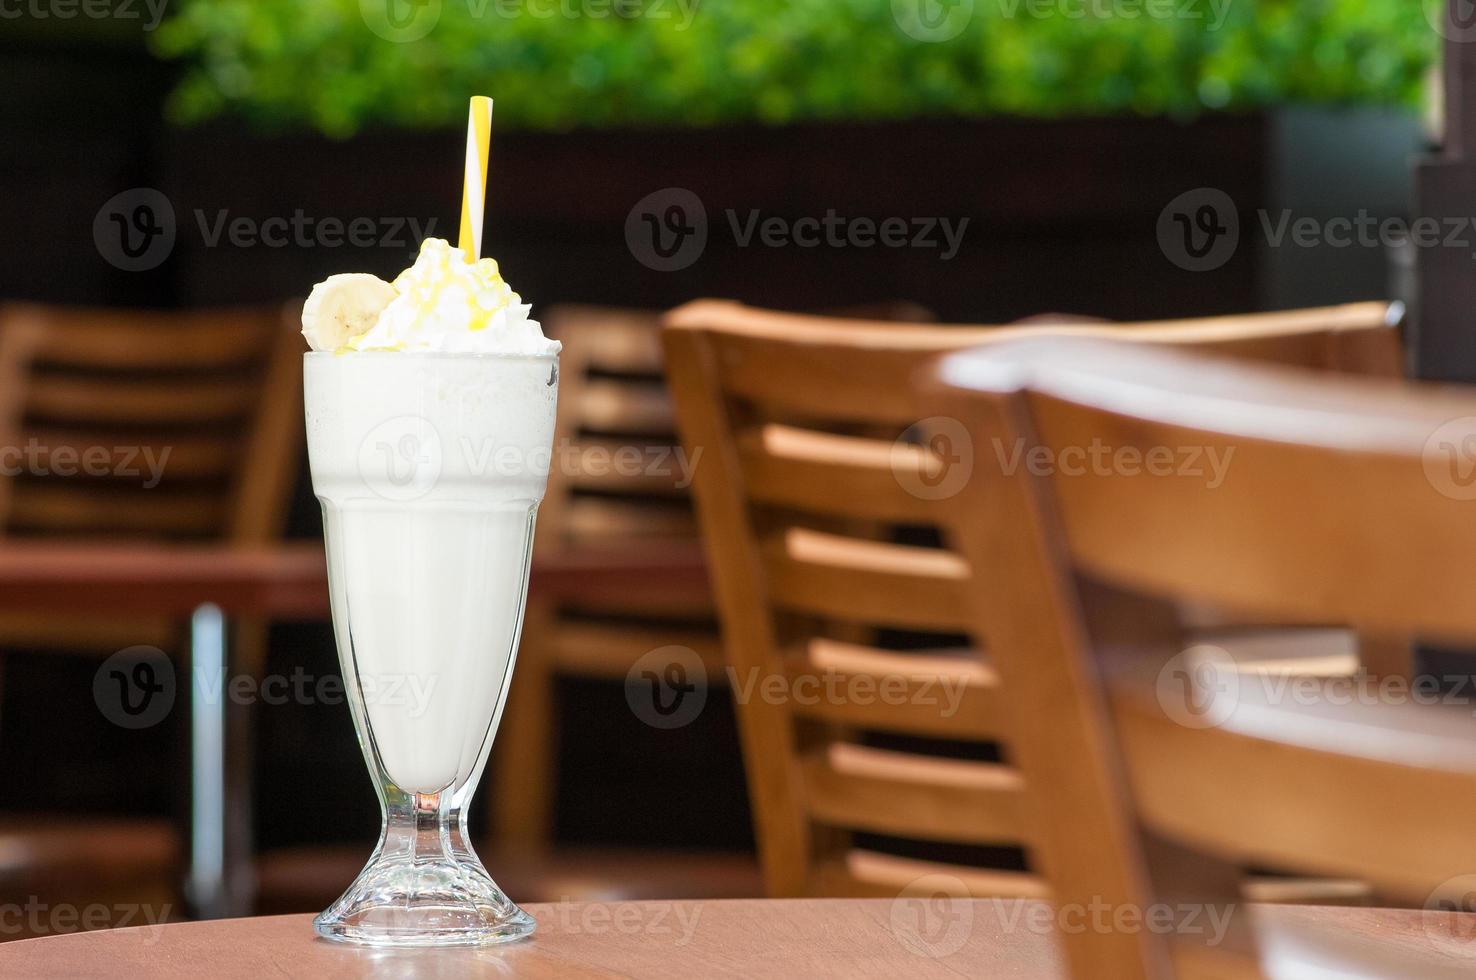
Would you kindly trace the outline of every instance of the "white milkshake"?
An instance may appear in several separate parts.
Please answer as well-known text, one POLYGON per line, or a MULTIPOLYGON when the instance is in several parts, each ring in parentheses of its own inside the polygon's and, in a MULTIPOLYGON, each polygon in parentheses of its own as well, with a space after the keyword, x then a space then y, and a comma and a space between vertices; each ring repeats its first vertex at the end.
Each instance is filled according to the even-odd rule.
POLYGON ((461 786, 471 776, 496 725, 514 661, 536 507, 543 495, 555 419, 555 357, 362 352, 309 354, 304 365, 308 438, 314 489, 323 505, 334 619, 346 686, 362 700, 374 749, 389 779, 406 793, 432 794, 461 786))
POLYGON ((342 671, 359 739, 386 813, 384 835, 369 864, 342 899, 318 918, 318 932, 330 938, 395 945, 495 942, 531 932, 533 922, 495 887, 466 840, 465 809, 489 752, 511 679, 523 613, 536 509, 544 494, 554 433, 559 345, 547 340, 489 258, 474 262, 441 240, 429 239, 414 265, 390 284, 365 275, 334 276, 315 289, 304 310, 304 332, 315 349, 304 361, 308 447, 314 488, 323 508, 333 618, 342 671))

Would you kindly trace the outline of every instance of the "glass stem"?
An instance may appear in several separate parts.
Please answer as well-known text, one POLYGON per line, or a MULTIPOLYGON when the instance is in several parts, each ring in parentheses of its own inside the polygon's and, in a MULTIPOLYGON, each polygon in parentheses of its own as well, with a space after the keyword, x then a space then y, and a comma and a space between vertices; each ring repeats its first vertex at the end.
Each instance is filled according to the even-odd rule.
POLYGON ((380 851, 380 860, 416 866, 454 859, 454 829, 451 825, 450 814, 445 806, 446 793, 412 794, 395 793, 386 802, 385 822, 380 851))

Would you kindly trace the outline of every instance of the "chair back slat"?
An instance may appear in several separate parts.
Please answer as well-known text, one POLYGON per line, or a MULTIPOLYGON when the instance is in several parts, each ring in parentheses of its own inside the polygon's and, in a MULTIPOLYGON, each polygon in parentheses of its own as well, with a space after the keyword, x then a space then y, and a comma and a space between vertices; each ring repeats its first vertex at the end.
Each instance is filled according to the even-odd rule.
POLYGON ((676 430, 669 399, 659 383, 644 383, 612 380, 607 378, 592 378, 585 381, 580 401, 575 407, 581 426, 598 431, 669 435, 676 430))
POLYGON ((565 352, 585 358, 590 368, 601 373, 660 377, 663 359, 656 318, 650 311, 570 304, 563 304, 550 309, 543 319, 549 335, 568 339, 565 352))
POLYGON ((181 372, 223 370, 246 367, 259 362, 270 335, 282 322, 274 315, 263 316, 261 310, 227 310, 165 314, 114 310, 63 309, 17 304, 7 309, 7 318, 13 321, 33 320, 45 325, 33 355, 34 364, 55 370, 93 370, 109 372, 181 372))
POLYGON ((57 536, 79 537, 103 532, 118 537, 143 536, 209 537, 218 533, 225 520, 225 506, 217 492, 197 492, 117 495, 89 492, 85 490, 42 488, 29 484, 13 489, 7 530, 11 535, 28 537, 57 536))
POLYGON ((939 549, 908 546, 792 528, 763 542, 763 568, 775 606, 843 621, 943 632, 963 632, 969 625, 965 595, 970 570, 958 556, 939 549))
POLYGON ((680 321, 722 323, 737 329, 712 341, 713 353, 727 392, 796 416, 864 422, 908 424, 916 420, 910 387, 918 372, 942 353, 986 343, 1000 343, 1046 333, 1062 337, 1101 337, 1108 331, 1114 338, 1134 342, 1190 347, 1248 359, 1358 373, 1398 375, 1402 357, 1397 332, 1390 328, 1391 307, 1381 303, 1364 303, 1317 310, 1137 324, 1034 326, 909 326, 900 337, 897 325, 754 310, 734 303, 707 301, 687 305, 679 314, 680 321), (775 362, 768 357, 773 340, 787 340, 788 361, 775 362))
POLYGON ((886 699, 868 697, 835 699, 817 696, 796 699, 793 710, 797 716, 855 729, 892 731, 925 737, 997 740, 1005 736, 1004 707, 996 673, 967 648, 926 654, 904 653, 815 636, 786 654, 785 661, 791 687, 802 690, 817 678, 828 678, 838 690, 892 691, 886 699))
POLYGON ((140 425, 176 422, 181 419, 227 423, 247 417, 257 404, 258 392, 250 380, 229 380, 173 381, 165 387, 155 382, 108 377, 100 378, 49 374, 38 370, 29 381, 26 392, 26 413, 50 421, 62 420, 83 423, 109 422, 140 425))
POLYGON ((564 533, 572 538, 594 544, 642 539, 685 541, 695 540, 697 534, 695 520, 689 510, 668 506, 665 500, 651 503, 593 496, 585 496, 568 501, 563 517, 564 533))
POLYGON ((157 476, 196 480, 220 479, 232 472, 238 463, 235 447, 217 438, 191 433, 169 438, 156 437, 150 442, 113 431, 41 428, 26 429, 22 435, 23 445, 38 465, 65 475, 77 469, 101 482, 124 481, 147 488, 157 476))
POLYGON ((913 839, 989 844, 1017 844, 1028 837, 1028 824, 1022 810, 1023 788, 1018 772, 1006 766, 992 763, 942 758, 919 758, 916 754, 894 752, 846 743, 830 743, 800 754, 799 767, 812 819, 830 826, 913 839))
POLYGON ((736 438, 749 493, 753 501, 803 512, 906 524, 929 524, 934 518, 931 501, 906 488, 925 486, 935 478, 936 457, 923 448, 903 441, 886 441, 813 431, 793 426, 770 424, 739 433, 736 438))

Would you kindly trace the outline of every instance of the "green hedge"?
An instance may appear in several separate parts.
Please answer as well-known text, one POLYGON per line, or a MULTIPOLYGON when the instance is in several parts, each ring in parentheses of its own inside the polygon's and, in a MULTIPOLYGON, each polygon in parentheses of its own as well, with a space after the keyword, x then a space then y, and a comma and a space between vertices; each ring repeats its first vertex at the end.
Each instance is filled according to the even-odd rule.
POLYGON ((467 94, 486 93, 497 99, 497 125, 544 129, 631 124, 699 125, 752 120, 775 124, 805 119, 878 119, 941 115, 1191 114, 1285 103, 1416 105, 1439 42, 1417 0, 959 0, 938 34, 962 28, 953 38, 935 41, 914 14, 918 0, 704 0, 534 0, 176 0, 175 15, 153 37, 156 52, 188 63, 170 110, 181 123, 234 114, 267 126, 308 126, 340 136, 367 125, 418 127, 462 125, 467 94))

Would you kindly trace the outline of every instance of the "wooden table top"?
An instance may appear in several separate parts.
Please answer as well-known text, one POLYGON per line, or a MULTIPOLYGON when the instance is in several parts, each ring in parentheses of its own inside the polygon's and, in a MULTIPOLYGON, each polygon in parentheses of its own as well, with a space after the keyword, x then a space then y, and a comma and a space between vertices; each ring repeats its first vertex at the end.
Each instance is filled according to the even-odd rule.
MULTIPOLYGON (((574 903, 526 906, 540 924, 532 940, 483 949, 377 950, 333 944, 315 937, 308 915, 222 920, 80 933, 0 944, 0 976, 112 978, 135 976, 256 980, 267 977, 441 977, 594 978, 790 980, 996 977, 1014 980, 1064 980, 1063 967, 1047 925, 1050 909, 1040 902, 983 900, 951 903, 940 912, 926 900, 794 900, 574 903)), ((1283 961, 1269 972, 1276 977, 1338 976, 1337 958, 1351 954, 1371 968, 1359 976, 1440 978, 1470 976, 1476 961, 1476 914, 1303 906, 1257 906, 1255 912, 1263 949, 1274 949, 1283 961)))
MULTIPOLYGON (((257 548, 180 544, 75 544, 41 541, 7 541, 0 545, 0 609, 58 610, 79 614, 128 612, 143 615, 184 616, 203 603, 214 602, 230 615, 251 615, 289 619, 320 619, 328 616, 327 578, 322 543, 309 541, 257 548)), ((707 595, 706 569, 700 547, 678 545, 635 549, 594 548, 536 553, 529 588, 537 594, 618 599, 626 590, 659 588, 677 597, 701 598, 707 595)))

